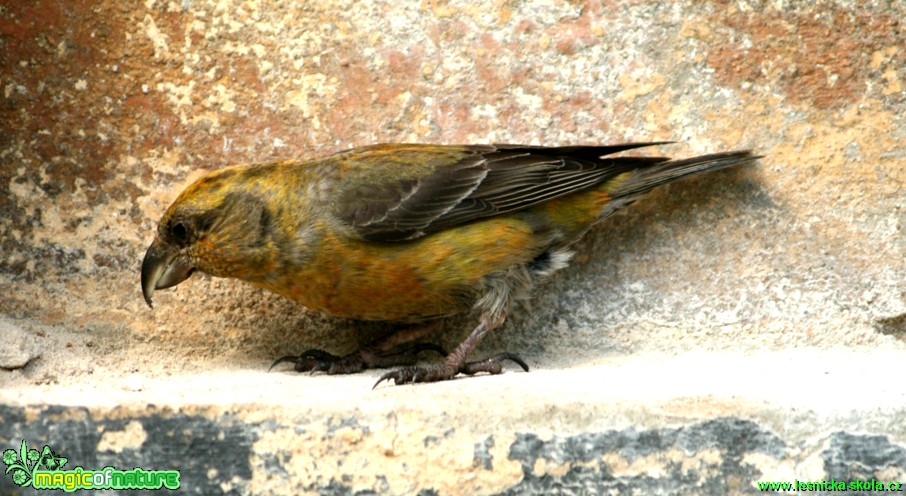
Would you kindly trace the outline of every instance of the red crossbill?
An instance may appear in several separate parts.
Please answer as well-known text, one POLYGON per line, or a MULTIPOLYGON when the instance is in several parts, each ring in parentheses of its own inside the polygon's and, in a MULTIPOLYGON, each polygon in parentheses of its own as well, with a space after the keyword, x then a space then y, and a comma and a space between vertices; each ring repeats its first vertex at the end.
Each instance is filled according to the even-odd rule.
POLYGON ((567 265, 573 254, 571 245, 597 223, 655 187, 689 175, 725 168, 757 159, 749 151, 727 152, 680 160, 657 157, 611 156, 619 152, 660 143, 638 143, 607 146, 544 147, 513 145, 448 146, 415 144, 388 144, 357 148, 314 160, 291 160, 229 167, 207 174, 183 191, 160 219, 157 235, 145 254, 141 271, 142 291, 149 306, 154 290, 176 286, 197 271, 246 281, 284 296, 322 313, 353 319, 415 323, 472 311, 479 323, 463 341, 437 365, 413 367, 416 352, 441 349, 433 345, 411 345, 429 326, 413 326, 341 358, 316 349, 276 361, 294 361, 296 370, 348 373, 371 367, 409 365, 381 376, 396 383, 442 381, 463 373, 500 373, 504 359, 529 369, 519 357, 508 352, 481 361, 468 361, 469 355, 486 333, 501 324, 516 301, 525 296, 539 281, 567 265))

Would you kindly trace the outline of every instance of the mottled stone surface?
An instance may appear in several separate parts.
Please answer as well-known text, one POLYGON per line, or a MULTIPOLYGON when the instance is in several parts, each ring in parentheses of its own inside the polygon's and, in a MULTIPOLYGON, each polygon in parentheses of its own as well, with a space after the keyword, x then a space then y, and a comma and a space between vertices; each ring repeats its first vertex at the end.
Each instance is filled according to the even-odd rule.
MULTIPOLYGON (((328 388, 350 389, 339 401, 357 401, 346 417, 372 429, 402 429, 374 420, 406 404, 382 395, 403 394, 417 406, 405 410, 422 439, 433 435, 444 449, 444 428, 419 425, 444 412, 445 430, 476 422, 462 405, 493 391, 498 402, 453 450, 480 470, 515 470, 505 484, 475 486, 480 493, 541 492, 547 482, 538 467, 556 459, 552 479, 577 481, 573 494, 591 473, 599 482, 633 461, 599 451, 594 466, 564 453, 563 442, 647 432, 673 439, 659 444, 677 464, 692 453, 678 441, 684 432, 726 423, 750 434, 770 433, 765 463, 727 462, 730 443, 722 439, 705 463, 727 491, 691 489, 722 494, 751 489, 751 480, 846 474, 860 446, 889 449, 897 476, 906 436, 891 420, 906 413, 906 391, 894 367, 906 359, 906 75, 902 2, 867 1, 505 2, 379 2, 35 0, 0 4, 0 314, 10 367, 0 364, 0 402, 19 430, 49 441, 54 437, 53 405, 65 405, 63 417, 84 406, 96 423, 124 414, 150 432, 168 404, 187 409, 178 424, 200 415, 216 426, 229 411, 243 425, 225 438, 239 446, 266 431, 274 436, 298 423, 324 425, 329 414, 313 394, 328 388), (612 218, 582 241, 576 263, 538 291, 529 311, 519 311, 481 346, 482 355, 505 349, 522 353, 539 372, 413 388, 404 393, 368 392, 375 375, 347 378, 262 373, 274 357, 312 347, 346 352, 378 328, 324 317, 239 282, 199 277, 157 295, 154 311, 142 302, 137 268, 160 215, 181 188, 205 170, 235 163, 317 155, 377 142, 576 144, 675 139, 654 152, 681 156, 747 147, 767 156, 756 165, 672 184, 612 218), (614 389, 614 396, 558 403, 561 386, 543 375, 592 367, 587 390, 614 389), (763 383, 755 356, 779 375, 794 358, 793 372, 830 374, 834 381, 763 383), (858 415, 821 401, 822 395, 849 397, 867 388, 877 397, 858 415), (596 411, 603 421, 558 426, 541 415, 520 422, 519 408, 585 417, 596 411), (533 435, 543 447, 507 458, 533 435), (650 388, 630 410, 619 396, 650 388), (710 373, 699 375, 657 366, 661 361, 710 373), (794 409, 785 401, 805 394, 798 388, 814 387, 794 409), (533 383, 542 389, 528 399, 518 394, 533 383), (749 424, 751 402, 765 405, 749 424)), ((367 487, 378 493, 469 494, 470 485, 402 484, 386 476, 387 489, 326 476, 310 480, 300 475, 310 460, 258 448, 248 466, 223 475, 226 487, 243 494, 256 477, 275 477, 276 486, 341 495, 367 487)), ((471 322, 451 318, 433 338, 448 346, 460 339, 471 322)), ((412 467, 420 455, 415 448, 388 462, 412 467)), ((59 432, 92 432, 94 424, 84 420, 59 432)), ((626 487, 670 493, 655 480, 626 487)), ((316 442, 356 445, 352 437, 320 437, 316 442)), ((152 439, 135 456, 158 456, 152 439)), ((616 493, 623 486, 588 486, 616 493)), ((72 451, 88 457, 90 444, 72 451)))
POLYGON ((6 319, 0 318, 0 369, 12 370, 21 369, 37 358, 40 357, 41 353, 36 343, 36 338, 22 328, 11 321, 6 319))
MULTIPOLYGON (((758 482, 830 481, 906 481, 906 396, 901 381, 888 381, 902 370, 902 354, 879 354, 853 371, 835 366, 853 355, 842 351, 795 350, 718 357, 705 353, 664 356, 639 355, 592 364, 415 387, 388 387, 368 391, 377 374, 337 377, 223 371, 174 375, 140 384, 129 378, 115 380, 107 390, 91 382, 29 389, 19 400, 0 405, 0 447, 45 444, 80 466, 181 470, 185 494, 327 494, 331 495, 412 494, 697 494, 718 495, 755 494, 758 482), (64 404, 47 406, 42 394, 64 404)), ((0 478, 0 491, 13 488, 7 478, 0 478)))

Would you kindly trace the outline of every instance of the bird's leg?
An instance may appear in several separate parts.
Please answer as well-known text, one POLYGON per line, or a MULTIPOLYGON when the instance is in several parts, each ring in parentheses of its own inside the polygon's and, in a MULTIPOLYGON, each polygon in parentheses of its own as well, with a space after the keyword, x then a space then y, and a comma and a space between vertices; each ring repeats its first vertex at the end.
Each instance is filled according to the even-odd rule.
POLYGON ((502 361, 507 360, 515 362, 527 372, 530 368, 520 357, 514 354, 505 352, 483 360, 467 362, 466 359, 482 339, 489 331, 503 322, 503 318, 490 320, 487 316, 483 316, 480 322, 462 342, 440 363, 427 366, 408 366, 386 373, 376 382, 375 387, 382 382, 393 380, 395 384, 423 382, 436 382, 451 379, 459 374, 473 375, 482 372, 486 372, 490 374, 498 374, 502 372, 502 361))
POLYGON ((272 364, 271 368, 279 364, 289 362, 294 364, 294 370, 300 372, 325 372, 330 375, 355 373, 366 369, 410 365, 416 363, 418 354, 423 351, 433 351, 443 356, 447 352, 438 345, 427 343, 410 344, 413 340, 417 339, 436 327, 436 322, 406 327, 381 337, 369 344, 347 355, 337 356, 318 349, 310 349, 296 356, 292 355, 281 357, 272 364))

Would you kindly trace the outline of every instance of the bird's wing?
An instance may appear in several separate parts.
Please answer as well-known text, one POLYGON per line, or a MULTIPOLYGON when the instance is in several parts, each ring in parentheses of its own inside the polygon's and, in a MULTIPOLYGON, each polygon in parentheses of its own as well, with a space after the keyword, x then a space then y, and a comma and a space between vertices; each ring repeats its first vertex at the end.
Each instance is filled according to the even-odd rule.
POLYGON ((336 157, 343 176, 335 203, 335 214, 361 237, 372 241, 393 242, 409 240, 475 220, 526 208, 541 202, 600 184, 621 173, 658 164, 668 159, 660 157, 620 157, 605 159, 599 157, 623 151, 662 143, 635 143, 609 146, 538 147, 514 145, 439 146, 435 145, 378 145, 342 153, 336 157))

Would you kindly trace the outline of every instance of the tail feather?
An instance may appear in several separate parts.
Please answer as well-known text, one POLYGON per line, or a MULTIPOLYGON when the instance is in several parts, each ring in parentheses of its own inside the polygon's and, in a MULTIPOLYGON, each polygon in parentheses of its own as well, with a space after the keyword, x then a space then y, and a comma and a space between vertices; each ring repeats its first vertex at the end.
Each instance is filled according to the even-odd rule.
POLYGON ((761 157, 753 154, 750 150, 716 153, 686 159, 657 162, 650 166, 638 169, 620 185, 619 189, 614 196, 631 196, 644 193, 656 187, 688 176, 709 172, 734 166, 756 160, 761 157))

